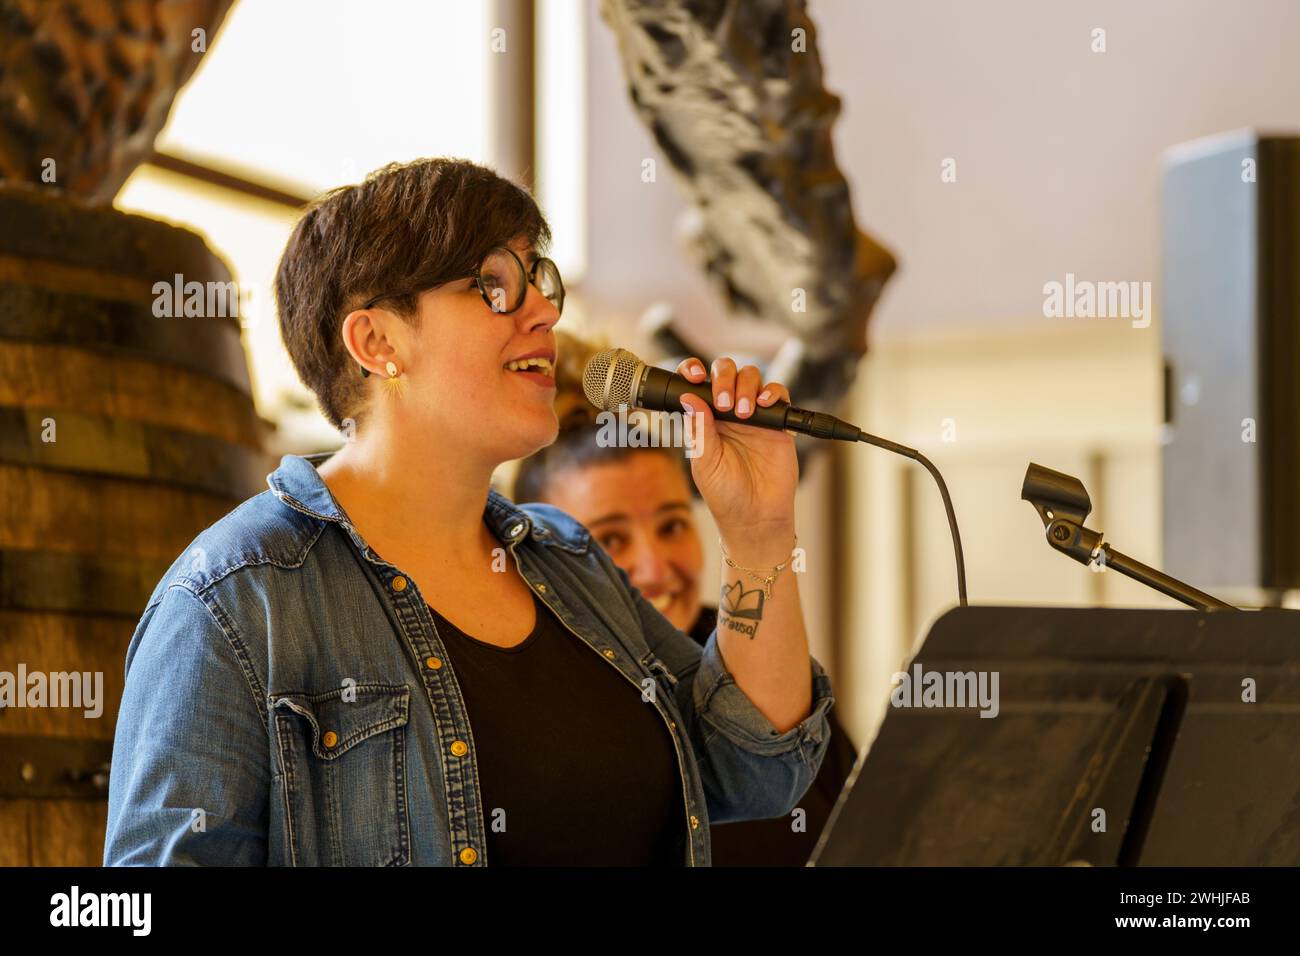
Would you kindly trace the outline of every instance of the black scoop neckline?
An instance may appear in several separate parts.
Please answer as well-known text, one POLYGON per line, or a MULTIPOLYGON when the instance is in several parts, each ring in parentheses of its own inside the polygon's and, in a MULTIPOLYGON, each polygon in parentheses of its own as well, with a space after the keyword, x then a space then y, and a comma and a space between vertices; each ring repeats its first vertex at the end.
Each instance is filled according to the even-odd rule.
POLYGON ((534 593, 535 623, 533 629, 524 639, 515 645, 503 646, 484 641, 466 633, 440 614, 426 602, 426 606, 435 618, 435 623, 444 626, 457 636, 475 646, 496 652, 509 654, 522 652, 535 643, 543 627, 543 616, 545 609, 534 593))

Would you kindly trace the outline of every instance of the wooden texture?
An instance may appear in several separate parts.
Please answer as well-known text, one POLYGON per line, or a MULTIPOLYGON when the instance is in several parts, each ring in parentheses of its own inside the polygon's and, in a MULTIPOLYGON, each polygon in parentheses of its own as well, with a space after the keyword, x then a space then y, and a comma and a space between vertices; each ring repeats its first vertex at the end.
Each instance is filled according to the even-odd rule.
POLYGON ((136 166, 152 152, 154 140, 166 121, 174 99, 210 45, 233 0, 0 0, 0 159, 0 178, 13 181, 48 182, 46 159, 55 157, 54 181, 77 194, 110 201, 136 166))
POLYGON ((0 865, 98 865, 102 860, 107 790, 102 784, 57 784, 91 777, 106 757, 78 741, 112 743, 124 683, 126 651, 151 592, 196 534, 263 489, 274 464, 263 452, 266 427, 253 406, 238 320, 229 316, 159 316, 154 291, 158 282, 231 283, 229 271, 197 236, 159 222, 68 199, 53 190, 0 186, 0 382, 0 672, 88 675, 98 700, 78 706, 13 706, 0 709, 0 749, 9 737, 15 771, 0 786, 0 865))

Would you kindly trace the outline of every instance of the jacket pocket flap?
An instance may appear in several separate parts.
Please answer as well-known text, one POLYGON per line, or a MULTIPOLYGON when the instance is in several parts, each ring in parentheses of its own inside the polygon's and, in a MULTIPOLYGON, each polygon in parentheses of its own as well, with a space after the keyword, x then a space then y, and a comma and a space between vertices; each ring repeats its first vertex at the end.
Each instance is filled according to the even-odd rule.
POLYGON ((375 735, 404 725, 408 722, 410 690, 408 686, 367 683, 337 689, 315 695, 293 694, 277 696, 273 705, 276 710, 292 712, 303 718, 310 729, 312 750, 318 758, 326 760, 336 759, 357 744, 375 735))

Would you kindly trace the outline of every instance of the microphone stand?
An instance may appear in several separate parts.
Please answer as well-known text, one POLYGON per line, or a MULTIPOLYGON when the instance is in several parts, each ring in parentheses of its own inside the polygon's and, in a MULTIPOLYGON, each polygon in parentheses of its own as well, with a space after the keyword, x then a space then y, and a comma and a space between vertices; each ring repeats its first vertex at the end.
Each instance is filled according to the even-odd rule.
POLYGON ((1030 462, 1022 488, 1022 499, 1030 502, 1044 523, 1048 543, 1057 550, 1087 566, 1095 561, 1103 568, 1112 568, 1122 574, 1198 610, 1235 610, 1239 609, 1118 551, 1105 542, 1103 534, 1083 527, 1083 522, 1092 509, 1086 490, 1079 479, 1030 462))

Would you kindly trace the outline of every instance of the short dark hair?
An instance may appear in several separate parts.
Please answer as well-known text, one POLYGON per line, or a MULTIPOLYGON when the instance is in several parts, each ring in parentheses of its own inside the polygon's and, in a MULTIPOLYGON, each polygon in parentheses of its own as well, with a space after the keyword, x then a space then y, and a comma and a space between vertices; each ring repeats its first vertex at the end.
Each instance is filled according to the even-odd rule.
POLYGON ((292 231, 276 272, 275 289, 282 340, 303 383, 316 395, 326 418, 338 429, 349 416, 355 421, 363 417, 364 381, 342 341, 340 330, 345 316, 373 296, 391 292, 402 293, 384 301, 407 322, 416 322, 418 292, 474 271, 492 248, 523 237, 541 252, 550 243, 550 226, 528 190, 484 166, 463 159, 434 158, 387 165, 368 174, 362 183, 331 189, 314 201, 292 231))

